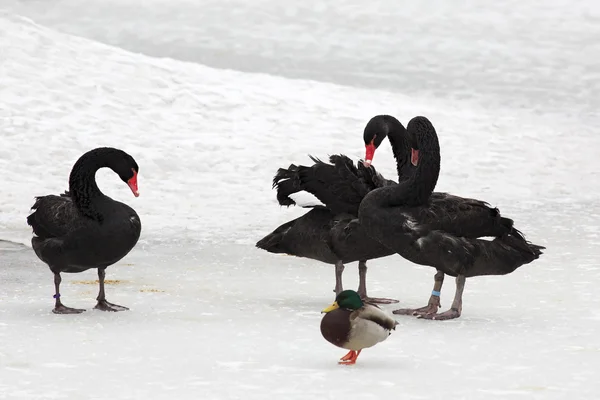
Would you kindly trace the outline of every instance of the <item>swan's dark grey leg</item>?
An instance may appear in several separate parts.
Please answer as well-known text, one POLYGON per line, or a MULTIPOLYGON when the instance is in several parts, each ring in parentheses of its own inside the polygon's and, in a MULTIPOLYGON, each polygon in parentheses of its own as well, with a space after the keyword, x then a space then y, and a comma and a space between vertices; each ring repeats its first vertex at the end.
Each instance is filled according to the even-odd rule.
POLYGON ((98 268, 99 284, 99 293, 97 299, 97 304, 94 308, 104 311, 119 311, 130 310, 126 307, 110 303, 106 300, 105 295, 104 280, 105 282, 105 268, 98 268))
POLYGON ((336 262, 335 267, 335 275, 336 283, 334 291, 336 295, 343 291, 342 276, 345 267, 341 260, 340 260, 336 262))
POLYGON ((454 299, 450 310, 444 312, 439 314, 431 314, 422 316, 422 318, 428 319, 439 320, 445 320, 454 319, 460 317, 462 310, 462 297, 464 289, 466 279, 464 275, 458 275, 456 279, 456 290, 454 299))
POLYGON ((444 273, 438 270, 434 277, 434 287, 427 306, 415 309, 400 309, 392 311, 394 314, 403 315, 415 315, 419 316, 432 315, 436 314, 440 306, 440 293, 443 283, 444 277, 444 273))
POLYGON ((366 261, 359 261, 359 286, 357 292, 362 299, 367 302, 378 304, 391 304, 398 303, 398 300, 385 298, 372 298, 367 296, 366 281, 367 268, 366 261))
POLYGON ((59 272, 54 272, 55 296, 54 294, 55 302, 55 308, 51 311, 56 314, 76 314, 81 313, 85 311, 85 309, 78 309, 67 307, 63 305, 60 299, 60 284, 62 280, 59 272))

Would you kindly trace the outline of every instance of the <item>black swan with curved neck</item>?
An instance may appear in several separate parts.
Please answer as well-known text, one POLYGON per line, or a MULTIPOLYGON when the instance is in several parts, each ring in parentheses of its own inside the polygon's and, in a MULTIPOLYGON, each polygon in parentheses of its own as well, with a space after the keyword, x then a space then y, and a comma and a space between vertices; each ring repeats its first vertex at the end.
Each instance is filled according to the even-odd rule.
MULTIPOLYGON (((325 206, 315 206, 306 214, 280 226, 257 243, 257 247, 273 253, 280 253, 308 258, 335 265, 335 294, 343 292, 342 275, 346 263, 359 261, 359 281, 358 294, 367 302, 385 304, 397 303, 397 299, 373 298, 367 296, 366 281, 367 261, 396 253, 371 238, 358 228, 352 230, 352 235, 347 235, 346 226, 358 217, 358 209, 361 201, 368 192, 377 188, 397 183, 383 178, 373 167, 369 168, 359 162, 357 166, 345 155, 335 155, 330 157, 331 165, 311 157, 315 163, 311 167, 291 165, 286 169, 280 168, 273 180, 273 187, 277 187, 277 198, 280 205, 290 206, 297 204, 289 195, 302 191, 314 194, 325 206)), ((388 115, 379 115, 372 118, 364 129, 364 140, 367 152, 372 149, 371 156, 384 139, 389 136, 395 156, 400 157, 398 171, 408 168, 408 161, 402 154, 400 145, 406 128, 395 118, 388 115)))
POLYGON ((460 317, 462 310, 462 296, 466 278, 484 275, 502 275, 510 273, 521 266, 539 258, 544 248, 526 241, 522 234, 514 228, 512 220, 500 217, 498 210, 489 208, 484 202, 443 194, 433 193, 440 170, 440 151, 436 130, 426 117, 414 117, 407 126, 407 143, 410 149, 413 172, 410 177, 400 183, 370 191, 361 202, 359 210, 359 224, 370 236, 407 259, 418 264, 437 268, 434 289, 428 306, 415 310, 396 310, 396 314, 415 313, 424 318, 443 320, 460 317), (456 277, 456 294, 450 310, 437 315, 440 293, 444 274, 456 277), (491 241, 478 238, 494 236, 491 241))
POLYGON ((34 212, 28 216, 27 222, 33 229, 32 246, 37 256, 46 263, 54 274, 55 292, 55 307, 52 312, 59 314, 71 314, 80 313, 86 310, 67 307, 62 304, 60 292, 61 272, 76 273, 92 268, 98 268, 99 292, 95 308, 105 311, 121 311, 129 308, 110 303, 106 300, 104 287, 105 269, 118 261, 128 254, 136 244, 140 236, 141 226, 140 218, 132 208, 103 194, 96 184, 95 175, 100 168, 107 167, 112 169, 130 188, 135 196, 139 196, 137 178, 139 169, 137 163, 130 155, 119 149, 105 147, 92 150, 82 155, 73 166, 69 180, 69 191, 59 196, 53 195, 37 197, 32 208, 34 212))

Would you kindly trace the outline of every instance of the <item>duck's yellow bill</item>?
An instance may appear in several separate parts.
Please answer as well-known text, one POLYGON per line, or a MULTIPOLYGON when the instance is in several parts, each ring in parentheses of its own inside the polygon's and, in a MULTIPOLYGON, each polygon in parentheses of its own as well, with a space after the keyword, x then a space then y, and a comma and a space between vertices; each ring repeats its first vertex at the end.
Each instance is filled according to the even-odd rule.
POLYGON ((327 313, 339 308, 339 306, 337 302, 334 302, 333 304, 326 308, 322 310, 322 313, 327 313))

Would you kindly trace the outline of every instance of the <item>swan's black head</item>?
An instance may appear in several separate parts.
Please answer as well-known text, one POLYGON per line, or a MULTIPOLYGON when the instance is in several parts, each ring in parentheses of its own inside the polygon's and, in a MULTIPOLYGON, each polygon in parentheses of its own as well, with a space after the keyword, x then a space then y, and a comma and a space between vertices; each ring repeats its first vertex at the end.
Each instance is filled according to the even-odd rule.
POLYGON ((399 121, 392 116, 386 115, 377 115, 368 122, 364 130, 364 139, 366 151, 365 160, 364 162, 365 166, 369 166, 372 162, 375 151, 381 144, 395 126, 401 125, 399 121))
POLYGON ((422 147, 431 148, 432 146, 437 147, 437 151, 439 152, 439 145, 437 141, 437 135, 431 122, 426 117, 418 116, 410 120, 407 126, 407 136, 408 142, 411 148, 411 163, 415 166, 417 166, 419 161, 419 152, 422 147))
POLYGON ((107 147, 95 149, 89 152, 95 160, 94 164, 101 166, 106 166, 110 168, 129 186, 135 197, 139 196, 137 177, 139 170, 139 166, 131 155, 119 149, 107 147))
POLYGON ((138 188, 137 177, 139 171, 139 167, 133 157, 126 153, 121 150, 121 157, 117 158, 116 163, 113 167, 114 171, 118 174, 121 179, 122 180, 127 183, 135 197, 139 197, 139 192, 138 188))

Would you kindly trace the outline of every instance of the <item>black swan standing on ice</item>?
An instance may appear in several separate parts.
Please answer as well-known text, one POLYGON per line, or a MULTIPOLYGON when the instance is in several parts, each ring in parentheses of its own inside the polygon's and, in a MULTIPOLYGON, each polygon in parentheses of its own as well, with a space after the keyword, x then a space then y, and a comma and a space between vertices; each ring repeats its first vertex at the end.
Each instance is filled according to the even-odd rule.
POLYGON ((350 235, 358 227, 383 244, 414 263, 431 266, 437 269, 434 289, 428 306, 417 310, 397 310, 397 314, 416 313, 425 318, 442 320, 460 317, 462 309, 462 296, 466 278, 484 275, 505 275, 538 258, 544 248, 527 242, 521 233, 513 227, 513 220, 500 217, 499 210, 487 207, 484 202, 452 196, 436 200, 436 194, 430 197, 436 185, 440 168, 440 150, 436 130, 426 117, 415 117, 407 124, 407 135, 413 172, 408 179, 398 184, 376 189, 368 193, 360 204, 358 223, 354 222, 347 227, 350 235), (444 274, 456 277, 456 294, 450 310, 437 315, 440 293, 444 274), (495 236, 492 241, 477 238, 495 236))
POLYGON ((104 287, 105 269, 123 258, 136 244, 140 236, 141 228, 140 218, 132 208, 103 194, 96 184, 95 175, 100 168, 107 167, 112 169, 130 188, 135 196, 139 196, 137 181, 138 165, 130 155, 121 150, 113 148, 97 148, 82 155, 74 165, 69 178, 69 191, 59 196, 53 195, 37 197, 33 208, 34 212, 28 216, 27 222, 33 229, 32 246, 37 256, 46 263, 54 274, 55 292, 55 307, 52 312, 59 314, 69 314, 80 313, 86 310, 66 307, 61 303, 60 294, 61 272, 76 273, 92 268, 98 268, 99 292, 95 308, 105 311, 121 311, 129 308, 110 303, 106 300, 104 287))
MULTIPOLYGON (((353 161, 343 155, 330 156, 331 165, 310 157, 315 163, 312 167, 292 165, 286 169, 279 169, 273 180, 273 186, 277 188, 277 199, 281 205, 289 206, 297 204, 288 196, 301 191, 309 192, 319 199, 325 206, 315 206, 306 214, 282 225, 256 243, 257 247, 273 253, 283 253, 300 257, 304 257, 335 265, 336 286, 334 290, 337 295, 343 291, 342 278, 345 263, 359 261, 359 287, 357 292, 366 301, 373 303, 390 304, 398 300, 368 297, 366 287, 366 261, 391 255, 396 253, 367 235, 358 228, 352 232, 352 237, 347 237, 345 227, 352 220, 358 218, 358 209, 361 201, 368 192, 377 188, 397 184, 392 181, 384 179, 373 167, 369 168, 360 163, 355 167, 353 161)), ((398 163, 398 170, 400 174, 409 167, 408 158, 397 147, 403 135, 404 127, 396 118, 386 115, 379 115, 372 118, 364 129, 364 139, 367 152, 367 164, 371 161, 376 148, 388 136, 398 163)))

